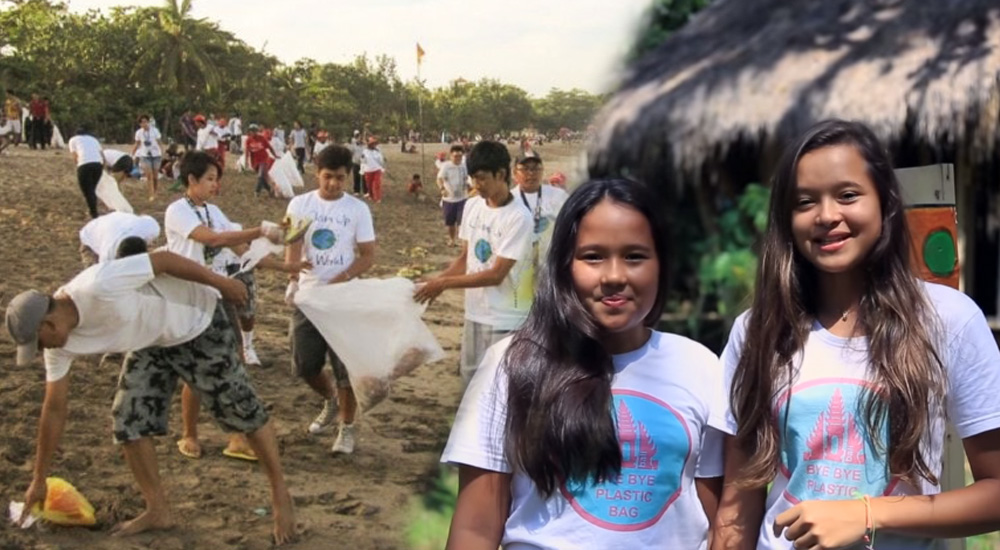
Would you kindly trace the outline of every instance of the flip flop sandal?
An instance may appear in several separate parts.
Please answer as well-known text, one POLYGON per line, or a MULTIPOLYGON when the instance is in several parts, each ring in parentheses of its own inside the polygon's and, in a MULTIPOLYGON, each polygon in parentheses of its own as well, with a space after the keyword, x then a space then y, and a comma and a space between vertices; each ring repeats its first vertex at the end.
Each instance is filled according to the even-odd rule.
POLYGON ((183 444, 185 440, 178 440, 177 445, 178 451, 184 456, 188 458, 195 459, 200 459, 202 455, 202 451, 200 448, 197 452, 187 449, 183 444))
POLYGON ((247 461, 256 462, 259 460, 257 456, 253 454, 251 454, 247 451, 233 450, 227 448, 223 450, 223 455, 230 458, 247 461))

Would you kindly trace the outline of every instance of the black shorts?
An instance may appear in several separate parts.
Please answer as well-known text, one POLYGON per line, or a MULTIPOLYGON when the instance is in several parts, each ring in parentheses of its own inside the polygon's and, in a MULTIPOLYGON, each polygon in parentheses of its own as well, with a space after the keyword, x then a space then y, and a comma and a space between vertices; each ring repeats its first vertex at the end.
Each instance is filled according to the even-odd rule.
POLYGON ((442 207, 445 226, 456 226, 461 224, 462 214, 466 203, 466 199, 456 202, 442 201, 442 207))
POLYGON ((343 363, 328 344, 318 330, 299 309, 295 308, 292 315, 290 335, 293 367, 296 375, 303 378, 313 378, 321 373, 328 357, 332 367, 335 385, 339 388, 351 388, 346 368, 343 363))

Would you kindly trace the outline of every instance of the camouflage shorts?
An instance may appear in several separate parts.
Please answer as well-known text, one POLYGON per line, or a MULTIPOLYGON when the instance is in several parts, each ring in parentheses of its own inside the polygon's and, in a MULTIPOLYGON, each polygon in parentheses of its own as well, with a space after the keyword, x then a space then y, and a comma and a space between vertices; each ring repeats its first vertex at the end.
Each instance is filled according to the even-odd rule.
POLYGON ((238 316, 242 319, 250 319, 254 317, 256 312, 256 284, 254 275, 252 271, 236 274, 241 267, 237 264, 231 264, 226 266, 227 275, 244 283, 247 288, 248 293, 245 305, 235 307, 238 316))
POLYGON ((235 336, 223 308, 220 303, 216 308, 210 326, 193 340, 172 347, 151 347, 129 353, 124 360, 112 411, 115 442, 121 443, 149 436, 166 435, 168 426, 168 412, 179 377, 200 395, 203 406, 210 411, 222 429, 228 432, 252 433, 265 425, 269 418, 251 383, 237 352, 235 336))

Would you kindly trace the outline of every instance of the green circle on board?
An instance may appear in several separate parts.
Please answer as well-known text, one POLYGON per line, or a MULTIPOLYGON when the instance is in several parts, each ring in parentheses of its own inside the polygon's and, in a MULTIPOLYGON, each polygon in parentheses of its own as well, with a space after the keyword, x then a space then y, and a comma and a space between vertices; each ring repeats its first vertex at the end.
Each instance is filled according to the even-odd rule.
POLYGON ((930 233, 924 241, 923 254, 923 262, 933 275, 944 277, 951 275, 955 270, 957 255, 957 248, 954 240, 950 232, 940 228, 930 233))

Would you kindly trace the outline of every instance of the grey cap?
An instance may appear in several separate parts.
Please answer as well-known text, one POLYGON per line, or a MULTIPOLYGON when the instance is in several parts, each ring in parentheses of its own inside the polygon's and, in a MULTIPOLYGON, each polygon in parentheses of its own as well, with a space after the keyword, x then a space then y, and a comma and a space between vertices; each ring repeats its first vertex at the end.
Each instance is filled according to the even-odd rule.
POLYGON ((26 366, 33 360, 37 353, 38 347, 38 331, 50 307, 51 297, 36 290, 29 290, 19 294, 11 300, 6 311, 6 325, 8 331, 17 345, 16 362, 17 366, 26 366))

